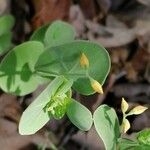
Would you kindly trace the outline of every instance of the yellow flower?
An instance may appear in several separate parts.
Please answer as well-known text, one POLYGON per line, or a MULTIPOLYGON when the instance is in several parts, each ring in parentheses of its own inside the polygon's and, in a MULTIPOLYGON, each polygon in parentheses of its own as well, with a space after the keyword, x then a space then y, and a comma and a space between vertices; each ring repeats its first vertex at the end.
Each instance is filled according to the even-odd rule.
POLYGON ((128 104, 124 98, 122 98, 121 107, 122 112, 125 113, 128 109, 129 105, 128 107, 128 104))
POLYGON ((130 129, 130 124, 128 120, 126 119, 124 119, 121 126, 121 130, 124 134, 125 133, 130 129))
POLYGON ((142 106, 140 105, 136 107, 131 110, 128 115, 137 115, 142 113, 149 108, 142 106))
POLYGON ((84 53, 82 53, 80 59, 80 63, 81 67, 87 67, 88 69, 89 65, 89 61, 87 57, 84 53))
POLYGON ((101 84, 97 81, 93 79, 91 79, 91 85, 94 91, 98 93, 103 94, 103 90, 101 84))

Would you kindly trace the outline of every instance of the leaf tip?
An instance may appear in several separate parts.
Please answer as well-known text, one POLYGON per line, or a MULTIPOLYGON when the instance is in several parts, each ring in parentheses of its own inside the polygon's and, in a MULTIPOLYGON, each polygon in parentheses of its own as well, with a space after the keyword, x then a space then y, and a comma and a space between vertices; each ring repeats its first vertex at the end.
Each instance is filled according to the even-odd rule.
POLYGON ((128 109, 129 105, 128 107, 128 104, 124 98, 122 98, 121 107, 122 112, 125 113, 128 109))

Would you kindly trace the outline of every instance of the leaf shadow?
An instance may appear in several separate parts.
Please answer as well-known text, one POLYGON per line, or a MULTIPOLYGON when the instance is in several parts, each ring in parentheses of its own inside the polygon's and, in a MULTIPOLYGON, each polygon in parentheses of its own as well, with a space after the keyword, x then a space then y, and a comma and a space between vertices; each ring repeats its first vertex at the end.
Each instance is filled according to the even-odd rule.
POLYGON ((24 83, 28 82, 33 74, 33 73, 30 68, 28 62, 27 62, 20 68, 16 65, 18 65, 17 58, 15 52, 12 51, 11 53, 7 55, 7 59, 3 59, 5 60, 1 63, 3 63, 0 67, 0 73, 1 71, 0 77, 1 77, 3 81, 3 85, 7 90, 8 92, 18 94, 16 95, 20 95, 21 91, 21 85, 24 83))

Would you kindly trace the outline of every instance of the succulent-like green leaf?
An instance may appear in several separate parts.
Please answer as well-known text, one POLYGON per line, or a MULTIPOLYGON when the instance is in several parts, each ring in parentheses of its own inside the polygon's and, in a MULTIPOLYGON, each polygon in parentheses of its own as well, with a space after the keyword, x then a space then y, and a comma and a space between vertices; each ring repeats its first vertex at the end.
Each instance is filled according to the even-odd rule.
POLYGON ((45 34, 45 40, 44 38, 45 44, 46 46, 50 47, 57 46, 62 44, 67 43, 74 40, 75 34, 75 32, 72 26, 67 23, 60 21, 56 21, 52 23, 48 28, 45 34))
POLYGON ((77 127, 81 130, 84 131, 88 131, 91 127, 93 123, 92 115, 90 111, 84 106, 75 100, 71 99, 71 103, 69 105, 67 109, 67 115, 71 122, 77 127))
POLYGON ((143 144, 148 145, 150 146, 150 129, 146 129, 144 130, 139 132, 137 138, 139 142, 139 143, 143 144))
POLYGON ((45 32, 46 34, 47 29, 49 26, 49 24, 47 24, 39 28, 35 31, 33 33, 30 38, 31 41, 39 41, 43 43, 44 45, 45 32))
POLYGON ((35 64, 37 61, 41 53, 43 52, 44 48, 43 44, 39 42, 35 41, 28 41, 30 42, 26 42, 17 46, 7 54, 3 60, 0 65, 0 87, 6 92, 13 93, 17 95, 25 95, 32 92, 36 89, 39 84, 37 76, 34 69, 35 64))
POLYGON ((70 101, 70 97, 67 96, 69 96, 68 93, 71 89, 71 87, 73 83, 73 81, 71 80, 66 80, 64 77, 64 81, 61 85, 57 90, 55 94, 55 97, 54 95, 49 103, 47 103, 46 108, 49 112, 49 113, 52 117, 56 119, 61 119, 65 114, 68 106, 69 106, 71 99, 70 101))
POLYGON ((10 15, 6 15, 1 17, 0 18, 0 36, 6 33, 9 33, 7 32, 11 30, 11 29, 14 25, 14 18, 10 15))
POLYGON ((118 150, 138 150, 135 148, 139 147, 139 143, 138 143, 135 141, 134 141, 127 139, 121 138, 119 139, 118 140, 118 145, 117 146, 118 150))
POLYGON ((100 105, 102 106, 98 107, 94 113, 93 117, 94 121, 94 124, 97 132, 103 141, 105 146, 106 150, 115 150, 117 145, 117 140, 120 136, 120 132, 118 119, 116 114, 114 110, 115 109, 113 109, 106 105, 100 105))
POLYGON ((138 143, 138 141, 134 141, 127 139, 119 139, 118 142, 118 150, 149 150, 150 149, 150 145, 147 145, 142 143, 138 143))
POLYGON ((80 64, 80 59, 81 53, 84 53, 87 57, 89 61, 89 66, 88 71, 91 77, 92 77, 96 80, 102 84, 103 84, 107 76, 110 69, 110 59, 108 54, 106 50, 101 46, 97 44, 91 42, 85 41, 75 41, 70 43, 55 47, 52 47, 45 51, 40 57, 35 67, 37 71, 44 75, 46 75, 45 74, 50 76, 57 75, 64 75, 65 77, 73 79, 75 81, 73 87, 74 89, 82 94, 89 95, 93 93, 94 93, 89 80, 86 74, 86 72, 85 68, 81 67, 80 64))
POLYGON ((58 77, 54 79, 40 95, 35 99, 33 103, 30 104, 28 108, 24 111, 19 124, 19 133, 23 135, 28 135, 33 134, 43 127, 50 119, 52 117, 48 115, 50 114, 45 110, 45 108, 47 104, 51 99, 52 96, 54 96, 59 87, 63 84, 64 80, 64 77, 58 77))
POLYGON ((58 95, 53 97, 52 98, 50 102, 48 102, 45 109, 49 112, 50 116, 51 116, 56 119, 60 119, 65 115, 67 108, 69 105, 71 101, 70 98, 68 98, 66 94, 63 94, 59 96, 58 95))

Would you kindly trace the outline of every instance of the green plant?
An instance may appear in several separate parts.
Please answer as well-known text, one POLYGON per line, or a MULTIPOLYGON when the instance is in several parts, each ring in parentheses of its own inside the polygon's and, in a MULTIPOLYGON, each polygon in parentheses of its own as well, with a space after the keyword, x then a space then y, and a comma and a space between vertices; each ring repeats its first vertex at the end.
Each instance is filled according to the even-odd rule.
POLYGON ((102 105, 96 109, 93 115, 88 109, 72 97, 71 93, 72 89, 84 95, 90 95, 96 92, 103 94, 102 86, 110 70, 110 60, 109 55, 105 49, 102 46, 92 42, 80 40, 75 40, 75 33, 73 27, 66 23, 61 21, 57 21, 49 25, 45 25, 34 32, 29 41, 14 47, 3 59, 0 66, 0 87, 6 92, 22 96, 30 93, 36 90, 37 86, 44 83, 48 84, 44 91, 35 99, 23 113, 19 126, 19 133, 23 135, 28 135, 33 134, 43 127, 51 118, 60 119, 66 114, 72 123, 82 131, 88 131, 94 122, 96 130, 103 141, 107 150, 115 150, 122 142, 117 141, 122 139, 119 123, 115 110, 106 105, 102 105))
POLYGON ((12 43, 11 44, 12 34, 11 30, 14 25, 14 18, 10 15, 4 15, 6 16, 1 16, 0 19, 0 54, 2 54, 8 50, 10 48, 12 43))

